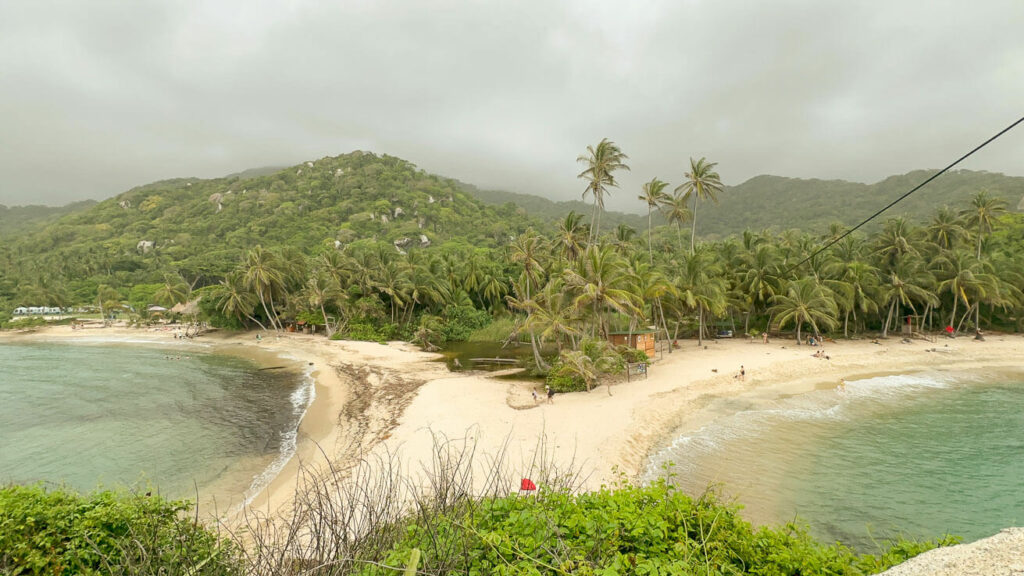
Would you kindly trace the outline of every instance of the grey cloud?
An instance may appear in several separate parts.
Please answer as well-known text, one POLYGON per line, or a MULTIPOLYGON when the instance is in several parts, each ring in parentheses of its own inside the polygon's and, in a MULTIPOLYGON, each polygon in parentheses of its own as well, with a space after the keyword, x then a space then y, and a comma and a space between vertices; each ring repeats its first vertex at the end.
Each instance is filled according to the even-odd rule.
MULTIPOLYGON (((0 203, 61 203, 85 197, 102 198, 141 183, 174 176, 216 176, 253 166, 278 165, 362 148, 405 157, 424 168, 473 183, 566 199, 579 197, 577 155, 604 136, 615 140, 631 157, 632 169, 609 199, 609 207, 639 210, 634 199, 641 183, 656 175, 677 184, 691 155, 716 160, 725 183, 734 184, 761 173, 873 181, 893 173, 944 164, 1021 115, 1024 5, 1013 1, 860 3, 807 1, 761 2, 578 2, 206 2, 45 2, 0 4, 0 203)), ((1024 128, 981 154, 966 167, 1019 174, 1024 128)))

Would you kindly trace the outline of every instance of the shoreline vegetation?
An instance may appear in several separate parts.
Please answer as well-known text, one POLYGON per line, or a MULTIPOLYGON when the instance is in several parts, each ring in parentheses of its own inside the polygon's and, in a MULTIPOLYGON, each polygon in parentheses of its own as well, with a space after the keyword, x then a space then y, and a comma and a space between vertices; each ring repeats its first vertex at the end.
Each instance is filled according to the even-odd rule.
MULTIPOLYGON (((714 340, 704 347, 687 346, 650 364, 648 378, 610 385, 611 397, 603 389, 555 395, 553 403, 535 401, 530 394, 538 383, 494 378, 489 372, 450 373, 437 354, 425 353, 408 344, 328 340, 322 337, 287 333, 256 340, 256 333, 212 333, 194 341, 215 352, 244 355, 270 365, 284 361, 312 367, 317 393, 300 425, 296 454, 251 502, 249 507, 268 514, 286 513, 301 478, 302 466, 329 466, 341 474, 365 458, 395 454, 409 471, 428 465, 416 455, 429 455, 436 437, 471 440, 481 454, 507 453, 514 460, 528 462, 538 456, 532 452, 542 439, 551 459, 579 466, 582 489, 594 490, 623 478, 637 482, 643 477, 649 457, 677 435, 696 430, 724 415, 705 409, 713 398, 772 397, 804 393, 867 376, 928 370, 987 370, 1020 367, 1017 359, 1024 355, 1024 336, 993 334, 984 341, 963 338, 929 341, 877 340, 841 341, 827 344, 828 360, 814 356, 814 348, 783 341, 714 340), (740 365, 745 367, 745 379, 736 378, 740 365)), ((127 340, 163 344, 174 342, 170 333, 134 328, 109 328, 86 333, 65 327, 51 327, 24 333, 0 333, 0 342, 101 340, 111 343, 127 340)))

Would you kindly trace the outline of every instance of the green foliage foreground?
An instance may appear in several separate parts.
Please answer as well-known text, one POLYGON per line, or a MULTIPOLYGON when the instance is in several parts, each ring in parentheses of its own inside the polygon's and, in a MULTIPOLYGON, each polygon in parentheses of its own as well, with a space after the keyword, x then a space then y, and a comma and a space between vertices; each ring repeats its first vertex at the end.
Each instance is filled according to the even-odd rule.
MULTIPOLYGON (((754 528, 738 515, 739 507, 721 502, 712 492, 694 500, 663 481, 649 486, 623 486, 584 494, 544 493, 537 497, 511 496, 486 500, 478 506, 456 509, 424 523, 415 518, 406 528, 404 537, 396 545, 384 564, 400 567, 416 548, 425 552, 421 570, 429 574, 560 575, 622 575, 629 574, 696 575, 755 574, 759 575, 874 574, 933 547, 956 543, 950 538, 937 542, 898 541, 879 555, 859 555, 841 544, 825 545, 813 540, 804 528, 791 523, 777 528, 754 528)), ((368 575, 392 574, 388 569, 372 566, 362 573, 368 575)))
MULTIPOLYGON (((778 528, 755 528, 738 516, 738 506, 723 503, 711 492, 695 500, 662 481, 646 487, 623 485, 582 494, 542 490, 536 497, 509 496, 470 501, 409 515, 401 527, 381 527, 382 534, 397 534, 397 539, 381 557, 365 558, 344 568, 328 559, 317 559, 311 572, 308 562, 285 563, 299 574, 328 574, 397 575, 422 550, 419 574, 520 575, 616 575, 621 574, 710 575, 752 574, 763 575, 855 575, 876 573, 935 546, 956 543, 953 539, 931 542, 898 541, 880 555, 859 555, 841 545, 824 545, 812 539, 804 528, 790 523, 778 528)), ((261 574, 261 561, 250 553, 244 563, 236 545, 184 517, 188 505, 150 497, 103 492, 87 497, 35 487, 12 486, 0 490, 0 572, 7 574, 261 574)))
POLYGON ((234 544, 186 516, 191 506, 185 502, 166 500, 158 496, 102 491, 87 497, 61 490, 49 491, 39 486, 9 486, 0 488, 0 573, 9 576, 44 574, 54 576, 107 574, 224 575, 241 573, 234 544))

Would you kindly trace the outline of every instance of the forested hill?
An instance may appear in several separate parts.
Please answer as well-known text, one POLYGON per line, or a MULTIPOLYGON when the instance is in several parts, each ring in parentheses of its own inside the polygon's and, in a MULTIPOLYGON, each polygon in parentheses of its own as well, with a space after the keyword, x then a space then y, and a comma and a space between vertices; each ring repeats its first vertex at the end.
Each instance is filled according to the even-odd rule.
MULTIPOLYGON (((797 228, 807 231, 824 231, 832 222, 839 222, 847 226, 854 225, 933 175, 938 170, 920 170, 887 178, 871 185, 838 180, 798 179, 764 175, 753 178, 737 186, 728 188, 720 195, 718 204, 706 203, 700 207, 698 233, 704 236, 721 237, 748 229, 758 230, 768 228, 779 230, 797 228)), ((886 217, 903 215, 915 221, 925 221, 941 206, 961 207, 966 205, 972 195, 980 190, 988 190, 992 196, 1004 199, 1010 211, 1024 211, 1024 178, 988 172, 960 170, 944 174, 888 211, 886 217)))
MULTIPOLYGON (((737 186, 729 187, 718 198, 718 204, 702 203, 699 209, 698 235, 712 240, 750 230, 797 228, 811 232, 826 230, 831 223, 839 222, 847 226, 854 225, 934 174, 936 170, 919 170, 887 178, 872 185, 838 180, 803 179, 764 175, 753 178, 737 186)), ((943 205, 962 208, 976 191, 985 190, 1006 201, 1010 210, 1024 212, 1024 178, 988 172, 960 170, 945 174, 888 211, 885 216, 904 215, 915 221, 924 221, 943 205)), ((466 191, 489 204, 514 203, 531 215, 550 220, 560 218, 570 211, 589 214, 592 205, 577 201, 555 202, 536 195, 479 189, 465 184, 466 191)), ((636 200, 636 214, 606 211, 601 222, 608 230, 622 222, 638 230, 646 228, 646 203, 636 200)), ((664 224, 664 219, 655 215, 655 224, 664 224)), ((670 190, 679 183, 671 182, 670 190)))
POLYGON ((514 207, 490 207, 461 191, 458 182, 429 174, 399 158, 360 152, 308 162, 266 175, 236 175, 215 179, 184 178, 161 181, 131 189, 83 211, 73 212, 38 230, 0 244, 0 267, 27 281, 37 271, 57 272, 66 279, 118 276, 123 284, 157 281, 165 270, 177 270, 190 281, 218 278, 236 266, 244 252, 259 244, 265 247, 288 247, 308 255, 349 243, 383 241, 407 251, 455 240, 473 247, 500 246, 530 225, 526 216, 514 207))
POLYGON ((85 200, 58 207, 38 205, 18 206, 8 207, 0 203, 0 236, 22 234, 39 228, 49 222, 54 221, 63 215, 86 210, 98 203, 93 200, 85 200))
MULTIPOLYGON (((481 189, 469 184, 462 183, 463 190, 484 202, 491 205, 500 205, 511 203, 526 211, 528 215, 547 221, 559 220, 572 211, 586 215, 592 213, 593 205, 580 200, 556 201, 540 196, 522 193, 481 189)), ((610 230, 621 224, 625 224, 637 230, 647 229, 647 215, 610 211, 605 211, 602 216, 602 228, 610 230)), ((654 217, 654 225, 663 224, 666 220, 656 213, 654 217)))

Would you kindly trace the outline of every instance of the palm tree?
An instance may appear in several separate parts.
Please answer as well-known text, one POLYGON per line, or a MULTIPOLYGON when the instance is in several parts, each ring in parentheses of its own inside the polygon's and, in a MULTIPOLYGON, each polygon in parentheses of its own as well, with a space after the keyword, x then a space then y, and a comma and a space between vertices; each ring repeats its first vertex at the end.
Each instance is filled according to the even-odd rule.
POLYGON ((615 230, 615 239, 614 243, 617 251, 624 256, 628 254, 630 251, 632 239, 636 234, 636 230, 624 223, 620 223, 615 230))
POLYGON ((895 266, 907 255, 916 256, 921 255, 916 241, 919 237, 919 230, 914 228, 906 218, 899 217, 889 219, 884 223, 882 232, 876 238, 876 254, 882 258, 882 269, 890 269, 895 266))
POLYGON ((896 319, 900 316, 899 306, 908 306, 916 315, 917 311, 914 302, 929 304, 935 307, 939 302, 932 289, 934 285, 934 277, 923 265, 918 258, 911 257, 902 259, 890 270, 882 287, 881 301, 889 304, 889 312, 883 328, 883 337, 886 337, 895 312, 896 319))
POLYGON ((1000 216, 1006 212, 1006 203, 1001 199, 990 197, 987 191, 982 190, 971 198, 971 207, 963 212, 968 225, 977 228, 977 258, 981 259, 981 250, 984 233, 992 231, 994 221, 1000 216))
POLYGON ((624 163, 628 158, 615 143, 604 138, 595 146, 587 146, 587 153, 578 157, 577 162, 585 164, 586 168, 577 176, 587 181, 587 185, 583 193, 584 199, 589 193, 594 199, 594 212, 592 218, 590 243, 593 244, 599 236, 600 215, 604 208, 604 196, 608 191, 608 187, 618 187, 613 173, 619 170, 629 171, 630 167, 624 163))
POLYGON ((717 194, 722 192, 724 188, 719 175, 714 169, 718 163, 709 162, 703 157, 697 162, 691 156, 690 161, 690 171, 684 174, 685 182, 676 188, 676 192, 689 196, 692 195, 694 199, 693 218, 691 236, 691 254, 694 252, 698 202, 709 199, 717 203, 717 194))
POLYGON ((820 328, 834 328, 837 323, 837 309, 835 301, 827 288, 817 283, 813 277, 805 277, 789 283, 785 294, 780 294, 775 297, 775 304, 772 309, 778 320, 780 329, 790 322, 794 322, 796 326, 796 342, 801 344, 801 330, 804 323, 809 323, 816 334, 820 334, 820 328))
POLYGON ((227 317, 237 319, 244 324, 245 319, 251 320, 265 330, 265 326, 254 317, 252 313, 258 301, 256 296, 246 288, 244 276, 240 269, 230 273, 221 281, 215 294, 217 308, 227 317))
POLYGON ((524 327, 530 330, 540 330, 539 336, 541 341, 547 341, 554 340, 561 354, 563 339, 568 339, 574 349, 576 345, 576 339, 582 334, 575 326, 577 320, 565 294, 564 284, 560 278, 551 278, 541 291, 530 301, 526 303, 525 307, 528 312, 528 317, 524 327))
POLYGON ((607 339, 608 333, 607 321, 603 313, 606 308, 631 316, 639 314, 640 310, 637 304, 637 298, 628 268, 618 254, 609 245, 590 245, 574 268, 567 269, 564 273, 565 285, 574 291, 573 308, 582 314, 586 310, 590 310, 594 317, 595 324, 603 338, 607 339))
POLYGON ((406 270, 393 260, 386 263, 379 271, 376 287, 380 294, 387 297, 390 307, 391 322, 395 324, 398 310, 405 308, 411 301, 412 286, 406 270))
POLYGON ((968 237, 968 231, 963 227, 962 219, 947 206, 942 206, 935 214, 931 222, 926 229, 928 240, 932 242, 942 249, 946 250, 950 250, 960 241, 968 237))
POLYGON ((107 284, 102 284, 97 287, 97 304, 100 309, 104 324, 108 323, 106 314, 109 309, 119 308, 121 295, 117 290, 107 284))
POLYGON ((319 309, 329 338, 333 335, 336 326, 332 324, 326 312, 326 307, 340 300, 344 295, 337 280, 327 271, 319 271, 308 279, 305 288, 306 303, 315 308, 319 309))
POLYGON ((582 253, 586 245, 583 235, 588 232, 586 225, 582 223, 583 216, 571 210, 560 223, 559 221, 557 236, 557 243, 559 251, 566 260, 570 262, 575 262, 582 253))
MULTIPOLYGON (((523 309, 529 313, 533 302, 532 288, 540 282, 540 276, 543 271, 543 267, 540 262, 541 252, 545 249, 543 238, 538 235, 530 228, 516 238, 511 247, 511 260, 523 266, 524 298, 521 300, 523 309)), ((531 326, 527 326, 535 359, 538 369, 545 364, 541 358, 536 337, 531 326)))
POLYGON ((665 217, 669 223, 675 223, 677 228, 677 238, 680 250, 683 250, 683 243, 681 235, 681 226, 693 218, 693 212, 689 209, 688 204, 689 197, 685 194, 676 193, 674 196, 666 196, 662 203, 662 207, 665 212, 665 217))
POLYGON ((727 285, 722 275, 722 269, 708 249, 703 249, 689 255, 684 255, 679 266, 679 276, 675 279, 676 289, 681 310, 696 311, 698 318, 698 346, 702 346, 709 316, 717 316, 723 314, 727 305, 726 295, 727 285))
MULTIPOLYGON (((780 277, 779 260, 777 252, 773 245, 761 243, 755 245, 752 251, 748 252, 743 260, 742 272, 739 281, 739 287, 748 296, 753 311, 765 310, 778 292, 780 287, 780 277)), ((745 324, 745 332, 749 334, 749 312, 745 324)), ((770 322, 766 329, 770 328, 770 322)))
POLYGON ((247 253, 242 268, 246 289, 253 291, 260 301, 268 321, 275 330, 283 328, 274 306, 274 294, 280 295, 284 290, 284 274, 279 267, 278 259, 274 253, 258 245, 247 253))
POLYGON ((190 292, 189 286, 180 276, 168 274, 164 276, 164 283, 160 287, 153 295, 153 299, 156 303, 170 307, 180 302, 187 300, 190 292))
POLYGON ((990 280, 987 276, 983 262, 971 254, 961 251, 945 252, 938 260, 944 279, 939 282, 937 289, 939 293, 948 292, 952 295, 953 306, 948 326, 957 327, 956 316, 958 303, 962 301, 966 308, 965 317, 976 307, 980 308, 980 300, 985 297, 990 280))
POLYGON ((835 278, 824 281, 834 294, 839 309, 843 314, 843 327, 844 337, 848 337, 849 316, 853 314, 856 330, 857 316, 858 311, 863 315, 878 311, 877 296, 879 288, 878 270, 869 263, 857 260, 847 261, 841 259, 829 264, 828 269, 835 278))
POLYGON ((668 195, 664 190, 669 185, 656 177, 644 184, 642 189, 643 193, 637 198, 646 202, 648 209, 648 238, 649 260, 653 265, 652 230, 652 212, 663 204, 668 199, 668 195))
POLYGON ((598 373, 593 360, 586 354, 583 351, 577 350, 563 352, 560 356, 561 363, 571 374, 576 376, 583 380, 588 391, 590 391, 597 380, 598 373))

